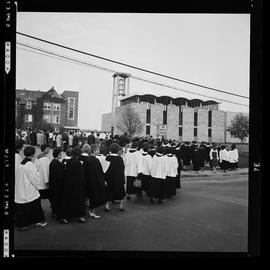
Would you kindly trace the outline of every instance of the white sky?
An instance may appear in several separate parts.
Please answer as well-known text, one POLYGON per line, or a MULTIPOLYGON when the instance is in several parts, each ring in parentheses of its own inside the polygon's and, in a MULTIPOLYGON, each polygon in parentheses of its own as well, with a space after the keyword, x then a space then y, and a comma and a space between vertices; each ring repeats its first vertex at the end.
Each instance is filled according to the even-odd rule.
MULTIPOLYGON (((249 66, 250 44, 250 14, 194 14, 96 13, 45 13, 19 12, 17 16, 17 31, 44 39, 80 50, 170 76, 249 97, 249 66)), ((16 73, 16 89, 23 89, 48 91, 53 85, 59 94, 66 90, 79 91, 79 115, 78 126, 82 128, 101 129, 101 115, 111 111, 111 105, 113 82, 112 73, 67 62, 22 50, 17 48, 16 73)), ((213 100, 219 98, 249 105, 249 100, 216 92, 209 90, 160 77, 84 55, 76 53, 18 35, 17 42, 21 42, 112 69, 119 72, 126 72, 139 77, 177 87, 201 94, 211 96, 213 100)), ((130 85, 130 93, 137 92, 161 95, 181 96, 188 98, 199 98, 203 100, 211 99, 139 81, 131 78, 130 85)), ((222 102, 219 109, 230 111, 249 112, 248 107, 222 102)))

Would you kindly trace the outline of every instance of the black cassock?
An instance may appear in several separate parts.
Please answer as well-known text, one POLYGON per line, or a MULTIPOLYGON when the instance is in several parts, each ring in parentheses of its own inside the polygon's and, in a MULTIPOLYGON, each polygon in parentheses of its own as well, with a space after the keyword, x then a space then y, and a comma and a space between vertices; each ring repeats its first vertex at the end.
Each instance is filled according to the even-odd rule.
POLYGON ((107 183, 106 189, 106 193, 107 201, 120 200, 124 198, 126 194, 124 186, 125 182, 124 168, 124 164, 123 160, 121 156, 107 155, 106 160, 110 162, 110 164, 108 169, 105 174, 105 180, 107 183))
POLYGON ((85 216, 85 187, 84 168, 80 160, 72 157, 71 159, 67 160, 64 166, 64 181, 62 197, 62 202, 60 212, 60 217, 63 218, 81 217, 85 216))
POLYGON ((178 148, 174 150, 174 155, 175 153, 178 163, 178 169, 177 167, 178 175, 176 177, 176 186, 177 188, 181 188, 181 172, 183 168, 182 161, 182 156, 181 149, 178 148))
POLYGON ((34 146, 38 145, 37 144, 37 140, 36 131, 35 133, 34 131, 30 133, 30 144, 34 146))
POLYGON ((85 196, 90 199, 89 200, 90 208, 93 209, 105 204, 106 202, 106 193, 105 188, 104 175, 102 167, 100 161, 94 156, 87 156, 81 155, 79 160, 83 161, 85 176, 85 196))
POLYGON ((197 149, 193 151, 192 156, 193 170, 196 171, 200 170, 200 153, 197 149))
POLYGON ((54 159, 50 162, 49 169, 49 193, 52 210, 52 213, 59 217, 60 213, 60 210, 62 198, 63 187, 63 183, 64 177, 63 179, 64 168, 64 164, 59 161, 60 160, 54 159))

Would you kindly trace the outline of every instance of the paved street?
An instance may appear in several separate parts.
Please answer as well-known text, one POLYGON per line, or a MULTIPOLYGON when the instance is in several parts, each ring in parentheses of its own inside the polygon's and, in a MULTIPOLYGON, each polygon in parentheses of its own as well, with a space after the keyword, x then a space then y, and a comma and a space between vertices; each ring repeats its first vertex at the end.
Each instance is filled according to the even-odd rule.
POLYGON ((48 223, 46 228, 32 228, 23 232, 15 230, 15 249, 20 250, 104 250, 149 251, 204 251, 227 252, 247 252, 248 216, 248 175, 240 175, 236 177, 227 176, 225 181, 218 177, 214 181, 204 180, 197 181, 193 178, 191 182, 187 179, 182 181, 182 189, 177 191, 177 196, 169 200, 165 200, 163 204, 150 204, 146 197, 136 203, 132 201, 126 201, 126 212, 120 212, 116 203, 111 212, 104 212, 102 207, 97 210, 97 214, 103 215, 100 219, 96 220, 87 217, 88 223, 80 224, 75 221, 68 224, 60 224, 51 218, 49 205, 47 201, 42 201, 48 223))

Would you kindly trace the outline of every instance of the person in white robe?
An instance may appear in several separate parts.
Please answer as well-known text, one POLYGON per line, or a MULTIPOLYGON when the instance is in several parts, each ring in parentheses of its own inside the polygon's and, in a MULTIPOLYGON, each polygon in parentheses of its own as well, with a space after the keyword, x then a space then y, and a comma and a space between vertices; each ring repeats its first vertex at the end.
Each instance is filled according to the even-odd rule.
POLYGON ((49 193, 49 170, 50 160, 48 156, 50 149, 49 145, 48 144, 44 144, 42 145, 41 146, 41 152, 37 157, 36 161, 35 161, 38 171, 40 175, 40 187, 39 191, 41 196, 41 199, 48 199, 50 198, 49 193))
POLYGON ((230 169, 235 170, 238 168, 238 164, 239 154, 235 144, 233 144, 232 143, 231 148, 229 152, 229 165, 230 169))
POLYGON ((229 167, 229 151, 228 151, 226 146, 224 144, 221 148, 220 153, 219 151, 220 164, 221 170, 222 168, 225 173, 226 171, 229 167))
POLYGON ((167 158, 168 157, 164 156, 165 152, 165 148, 161 146, 157 148, 157 152, 154 156, 152 162, 151 170, 151 174, 150 195, 151 202, 153 202, 153 198, 157 198, 159 203, 162 203, 165 196, 165 182, 167 174, 167 158))
POLYGON ((131 199, 130 195, 132 194, 136 194, 138 198, 142 196, 142 188, 134 185, 136 178, 141 178, 142 170, 142 157, 141 153, 137 150, 138 146, 138 142, 133 142, 132 144, 132 148, 128 149, 126 154, 124 156, 125 173, 126 179, 126 187, 127 199, 131 199))
POLYGON ((25 157, 22 161, 18 166, 16 175, 15 180, 15 207, 16 205, 15 222, 16 226, 18 226, 20 230, 24 230, 28 229, 30 224, 35 224, 38 226, 43 227, 47 225, 44 214, 42 209, 39 190, 40 188, 40 176, 37 169, 35 163, 34 165, 33 160, 35 153, 35 148, 32 146, 26 146, 24 149, 24 155, 25 157))
POLYGON ((176 178, 178 174, 178 166, 179 166, 177 158, 173 153, 173 148, 169 147, 167 147, 167 154, 166 156, 167 160, 167 164, 166 183, 166 197, 169 198, 172 196, 176 195, 176 188, 177 180, 176 178))

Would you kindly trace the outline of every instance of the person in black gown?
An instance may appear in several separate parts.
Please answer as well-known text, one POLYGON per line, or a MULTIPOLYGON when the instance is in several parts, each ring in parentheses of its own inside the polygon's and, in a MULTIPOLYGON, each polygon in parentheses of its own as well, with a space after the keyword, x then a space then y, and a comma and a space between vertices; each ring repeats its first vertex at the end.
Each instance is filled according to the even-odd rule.
POLYGON ((62 153, 61 149, 58 148, 53 151, 53 157, 54 159, 50 162, 49 169, 49 193, 52 211, 52 217, 54 218, 58 218, 60 214, 60 209, 62 196, 63 182, 63 176, 64 164, 60 161, 62 157, 62 153))
POLYGON ((85 223, 86 221, 84 217, 85 215, 85 181, 84 168, 81 161, 80 162, 79 158, 81 154, 81 148, 77 146, 72 149, 72 155, 70 159, 65 162, 64 169, 64 183, 62 197, 62 202, 60 212, 60 218, 63 223, 68 223, 68 219, 75 218, 79 218, 79 222, 85 223))
POLYGON ((126 210, 125 209, 123 204, 123 200, 126 194, 124 186, 125 184, 125 178, 124 171, 125 169, 124 162, 121 156, 117 155, 120 148, 119 144, 115 143, 112 143, 110 147, 110 153, 106 158, 106 160, 110 162, 109 168, 106 172, 105 176, 106 186, 106 192, 107 202, 105 207, 105 211, 110 211, 109 201, 120 200, 120 204, 119 209, 122 211, 126 210))
POLYGON ((89 198, 89 205, 90 207, 89 214, 91 217, 96 219, 101 216, 96 215, 95 210, 98 206, 105 205, 106 201, 105 185, 104 176, 103 170, 100 161, 94 155, 97 154, 98 148, 96 144, 89 146, 89 144, 84 144, 82 148, 83 153, 80 157, 80 160, 83 161, 85 177, 86 185, 86 197, 89 198))

